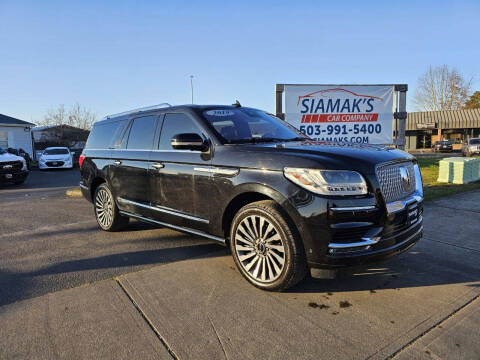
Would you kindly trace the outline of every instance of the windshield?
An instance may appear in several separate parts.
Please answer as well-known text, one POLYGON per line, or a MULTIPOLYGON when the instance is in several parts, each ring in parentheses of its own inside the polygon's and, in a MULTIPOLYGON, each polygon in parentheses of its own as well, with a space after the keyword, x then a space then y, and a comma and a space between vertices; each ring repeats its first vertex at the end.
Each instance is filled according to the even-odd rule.
POLYGON ((476 145, 480 144, 480 139, 471 139, 470 142, 471 145, 476 145))
POLYGON ((203 115, 207 121, 211 124, 217 133, 223 138, 226 143, 249 143, 277 141, 296 141, 310 139, 299 131, 287 123, 279 119, 260 110, 249 108, 233 108, 226 109, 219 108, 204 111, 203 115))
POLYGON ((43 154, 48 155, 65 155, 69 154, 69 151, 66 149, 46 149, 43 154))

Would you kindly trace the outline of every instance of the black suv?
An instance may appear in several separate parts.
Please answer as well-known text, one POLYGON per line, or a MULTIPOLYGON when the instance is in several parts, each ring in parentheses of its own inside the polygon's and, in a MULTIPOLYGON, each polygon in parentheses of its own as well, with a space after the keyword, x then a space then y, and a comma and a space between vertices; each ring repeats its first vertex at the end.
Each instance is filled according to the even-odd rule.
POLYGON ((423 192, 421 175, 415 158, 405 152, 381 146, 317 142, 311 140, 289 124, 266 112, 237 105, 232 106, 162 105, 109 116, 94 125, 80 159, 82 179, 80 185, 84 196, 92 202, 99 226, 106 231, 121 230, 133 218, 208 238, 229 246, 238 269, 249 282, 262 289, 271 290, 286 289, 303 279, 308 269, 335 268, 383 258, 397 254, 411 247, 421 238, 423 230, 422 217, 423 192))

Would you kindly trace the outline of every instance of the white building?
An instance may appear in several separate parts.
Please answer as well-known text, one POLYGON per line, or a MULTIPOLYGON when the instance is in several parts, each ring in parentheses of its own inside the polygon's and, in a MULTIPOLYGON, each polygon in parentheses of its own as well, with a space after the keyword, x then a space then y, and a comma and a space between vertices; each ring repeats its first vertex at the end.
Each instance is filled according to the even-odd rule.
POLYGON ((0 114, 0 148, 13 148, 18 149, 22 148, 26 152, 33 158, 33 149, 32 142, 31 128, 35 126, 34 124, 8 116, 0 114))

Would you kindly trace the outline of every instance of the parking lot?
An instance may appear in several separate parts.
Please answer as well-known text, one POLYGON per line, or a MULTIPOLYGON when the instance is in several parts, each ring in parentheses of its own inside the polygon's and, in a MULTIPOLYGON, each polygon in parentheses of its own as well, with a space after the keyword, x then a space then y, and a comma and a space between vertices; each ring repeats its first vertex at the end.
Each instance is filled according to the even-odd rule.
POLYGON ((1 218, 0 225, 0 358, 135 358, 196 359, 295 358, 310 359, 425 358, 472 359, 480 357, 480 338, 477 331, 480 318, 480 190, 425 203, 425 237, 408 252, 384 262, 339 273, 335 279, 308 279, 285 293, 270 293, 253 288, 241 277, 226 249, 201 238, 132 221, 126 232, 108 233, 98 230, 90 203, 81 198, 65 197, 66 189, 76 186, 79 180, 78 169, 63 171, 44 172, 34 171, 23 186, 4 185, 0 187, 1 218))

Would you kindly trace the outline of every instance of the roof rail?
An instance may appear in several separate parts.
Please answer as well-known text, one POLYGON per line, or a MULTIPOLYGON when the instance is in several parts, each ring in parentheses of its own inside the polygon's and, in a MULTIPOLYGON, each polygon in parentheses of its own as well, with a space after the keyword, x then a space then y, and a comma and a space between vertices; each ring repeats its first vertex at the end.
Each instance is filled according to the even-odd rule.
POLYGON ((109 115, 105 116, 103 119, 108 119, 114 117, 122 116, 139 112, 143 112, 146 111, 159 109, 173 106, 168 103, 162 103, 160 104, 154 105, 135 109, 128 111, 123 112, 109 115))

